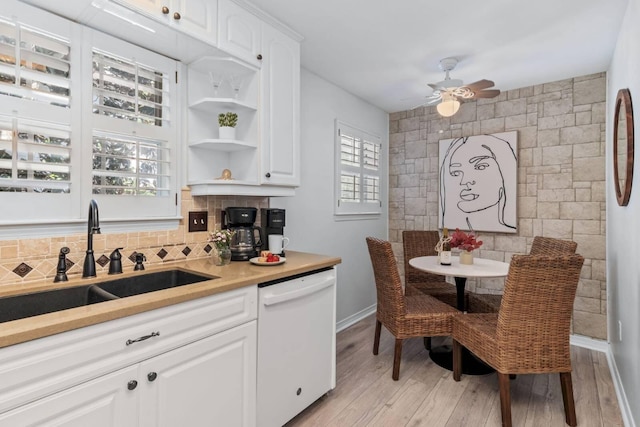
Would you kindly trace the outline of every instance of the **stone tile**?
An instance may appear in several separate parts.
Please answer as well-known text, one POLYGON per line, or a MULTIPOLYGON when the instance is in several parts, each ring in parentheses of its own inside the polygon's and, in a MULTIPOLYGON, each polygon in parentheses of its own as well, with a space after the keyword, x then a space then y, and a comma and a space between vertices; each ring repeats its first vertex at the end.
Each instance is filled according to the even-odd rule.
POLYGON ((550 189, 546 190, 541 188, 538 192, 538 200, 542 202, 571 202, 575 200, 575 191, 572 189, 550 189))
POLYGON ((605 181, 605 159, 600 157, 590 157, 588 158, 573 158, 573 180, 578 181, 605 181))
POLYGON ((606 261, 604 260, 593 260, 592 263, 592 279, 602 281, 600 282, 605 282, 606 280, 606 261))
POLYGON ((537 202, 537 210, 538 214, 537 217, 543 219, 558 219, 560 214, 559 213, 559 202, 537 202))
POLYGON ((543 147, 550 146, 555 146, 560 145, 560 129, 547 129, 545 130, 539 130, 537 133, 537 141, 538 145, 543 147))
POLYGON ((520 114, 522 115, 510 116, 505 117, 505 130, 512 130, 528 126, 527 118, 527 114, 520 114))
POLYGON ((547 174, 543 175, 543 182, 542 189, 563 189, 572 188, 572 182, 573 182, 571 173, 556 173, 554 174, 547 174))
MULTIPOLYGON (((578 286, 576 296, 593 299, 600 299, 601 295, 600 285, 600 281, 596 280, 589 280, 581 279, 578 286)), ((581 310, 584 311, 589 311, 587 310, 581 310)))
POLYGON ((495 133, 504 132, 505 128, 505 118, 496 118, 494 119, 481 120, 481 130, 482 134, 490 134, 495 133))
POLYGON ((518 197, 518 218, 537 218, 537 201, 535 197, 518 197))
POLYGON ((560 134, 561 144, 576 144, 594 142, 599 142, 601 139, 601 130, 599 124, 593 124, 591 125, 563 127, 560 134))
POLYGON ((417 141, 413 142, 405 142, 405 159, 424 158, 426 155, 427 149, 427 145, 425 141, 417 141))
POLYGON ((495 112, 495 116, 498 117, 515 116, 519 115, 526 114, 527 110, 526 98, 521 99, 517 99, 506 101, 496 103, 495 112))
POLYGON ((578 202, 590 202, 591 200, 591 192, 590 188, 576 188, 575 191, 575 200, 578 202))
POLYGON ((573 103, 572 99, 563 98, 558 100, 549 101, 543 102, 543 111, 544 117, 563 115, 568 114, 573 112, 573 103))
POLYGON ((604 76, 599 78, 582 81, 575 81, 573 87, 573 101, 575 105, 588 104, 603 102, 606 100, 606 79, 604 76))
POLYGON ((555 219, 545 219, 542 221, 543 227, 543 234, 547 236, 553 236, 557 238, 566 239, 572 239, 573 235, 572 225, 573 227, 572 221, 555 219))
POLYGON ((564 115, 547 117, 542 117, 538 119, 538 130, 553 129, 558 129, 567 127, 571 126, 575 126, 575 114, 568 114, 564 115))
POLYGON ((546 147, 543 148, 543 156, 542 163, 543 165, 562 164, 571 164, 572 160, 573 146, 559 145, 560 146, 546 147))
POLYGON ((564 90, 568 89, 572 89, 573 85, 573 79, 566 79, 553 82, 543 84, 543 89, 544 93, 550 93, 564 90))
POLYGON ((591 118, 592 116, 591 111, 585 111, 587 112, 582 112, 576 113, 576 125, 588 125, 592 123, 591 118))
POLYGON ((592 157, 598 157, 602 156, 604 161, 604 157, 601 152, 602 151, 601 146, 603 145, 599 142, 594 142, 592 143, 576 144, 572 146, 573 148, 573 158, 592 157))
POLYGON ((573 334, 582 335, 598 339, 607 339, 606 324, 606 315, 595 313, 591 313, 578 311, 574 311, 573 316, 573 334))
POLYGON ((572 240, 578 244, 577 252, 584 256, 587 259, 604 260, 606 251, 605 240, 605 235, 600 235, 596 236, 594 235, 578 234, 574 233, 572 240))
POLYGON ((576 296, 574 303, 574 309, 576 312, 601 313, 600 306, 600 296, 598 291, 597 297, 593 298, 589 298, 580 296, 576 296))
POLYGON ((505 252, 524 253, 526 252, 526 237, 512 236, 503 236, 497 235, 495 238, 495 249, 501 251, 505 252))
POLYGON ((424 199, 412 198, 405 198, 405 215, 426 215, 426 207, 424 199))
MULTIPOLYGON (((421 138, 420 132, 421 131, 418 130, 414 131, 406 132, 404 133, 405 137, 405 143, 419 141, 421 138)), ((406 145, 405 148, 406 150, 406 145)))
POLYGON ((583 219, 590 220, 600 220, 600 204, 596 202, 562 202, 560 205, 560 218, 564 219, 575 220, 583 219))

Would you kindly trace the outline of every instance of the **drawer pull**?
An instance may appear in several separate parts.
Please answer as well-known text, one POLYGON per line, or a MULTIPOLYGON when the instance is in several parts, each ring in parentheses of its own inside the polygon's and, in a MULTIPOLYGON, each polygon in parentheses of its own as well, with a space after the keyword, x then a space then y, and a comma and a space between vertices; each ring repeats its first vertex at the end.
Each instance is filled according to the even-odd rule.
POLYGON ((159 330, 158 332, 152 332, 151 334, 140 337, 136 339, 130 340, 132 339, 127 340, 126 343, 127 346, 132 344, 146 340, 150 338, 160 336, 159 330))
POLYGON ((149 372, 147 376, 149 382, 153 382, 157 377, 157 373, 155 372, 149 372))
POLYGON ((136 380, 132 380, 128 382, 127 386, 128 390, 134 390, 137 386, 138 384, 136 380))

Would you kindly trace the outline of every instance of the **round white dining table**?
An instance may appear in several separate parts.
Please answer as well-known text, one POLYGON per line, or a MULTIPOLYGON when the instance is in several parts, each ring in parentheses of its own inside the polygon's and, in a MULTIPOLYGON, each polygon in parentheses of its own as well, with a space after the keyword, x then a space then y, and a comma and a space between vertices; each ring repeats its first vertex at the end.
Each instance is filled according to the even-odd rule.
MULTIPOLYGON (((451 265, 440 265, 438 256, 424 256, 410 259, 409 264, 413 267, 422 271, 440 275, 453 276, 456 286, 457 308, 462 312, 466 311, 464 295, 467 278, 481 278, 504 277, 508 275, 509 263, 488 259, 474 257, 473 264, 460 264, 459 256, 453 256, 451 265)), ((463 374, 480 375, 491 373, 493 369, 474 356, 467 350, 463 348, 462 359, 463 374)), ((430 357, 436 364, 452 371, 453 362, 452 351, 449 346, 431 347, 429 353, 430 357)))
POLYGON ((460 264, 460 260, 458 256, 452 256, 452 260, 451 265, 443 265, 439 263, 438 256, 423 256, 410 259, 409 264, 413 267, 419 270, 435 274, 449 276, 453 276, 456 284, 457 296, 457 308, 461 311, 465 311, 464 300, 464 290, 467 278, 482 278, 503 277, 507 276, 509 268, 509 263, 488 259, 474 257, 473 264, 460 264))

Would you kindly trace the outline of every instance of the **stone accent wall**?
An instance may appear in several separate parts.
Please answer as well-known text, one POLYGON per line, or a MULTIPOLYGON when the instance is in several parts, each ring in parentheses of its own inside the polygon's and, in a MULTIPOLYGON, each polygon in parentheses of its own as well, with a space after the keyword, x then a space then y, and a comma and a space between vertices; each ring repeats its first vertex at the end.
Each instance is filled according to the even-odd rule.
MULTIPOLYGON (((527 253, 535 235, 572 240, 578 242, 578 252, 584 256, 585 260, 574 306, 573 333, 606 340, 605 211, 605 163, 606 77, 604 72, 505 92, 498 97, 463 103, 458 113, 450 118, 443 118, 431 107, 393 113, 390 117, 389 234, 398 258, 402 260, 402 229, 438 229, 438 141, 443 139, 518 130, 518 230, 517 234, 478 233, 484 244, 477 255, 506 262, 514 253, 527 253)), ((468 289, 475 292, 501 293, 504 279, 468 281, 468 289)))
MULTIPOLYGON (((108 233, 102 227, 102 234, 93 235, 93 246, 98 276, 107 275, 109 254, 116 248, 122 247, 123 270, 131 270, 135 264, 132 255, 136 252, 144 253, 147 260, 145 264, 158 264, 170 261, 208 257, 211 249, 207 247, 209 232, 220 228, 221 212, 225 207, 231 206, 267 208, 269 199, 265 197, 208 196, 192 197, 189 188, 184 188, 181 193, 182 202, 181 207, 182 220, 176 230, 168 230, 121 233, 108 233), (208 211, 208 232, 189 232, 187 224, 188 211, 208 211)), ((87 243, 87 234, 35 239, 9 240, 0 241, 0 286, 46 280, 51 280, 53 286, 60 248, 66 246, 70 248, 70 252, 67 256, 67 264, 74 263, 67 271, 69 278, 81 275, 87 243)))

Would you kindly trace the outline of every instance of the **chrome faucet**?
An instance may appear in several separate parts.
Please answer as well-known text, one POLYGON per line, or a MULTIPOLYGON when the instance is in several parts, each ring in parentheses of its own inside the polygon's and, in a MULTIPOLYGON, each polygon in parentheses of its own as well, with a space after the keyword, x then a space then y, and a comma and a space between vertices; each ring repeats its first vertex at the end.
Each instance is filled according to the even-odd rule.
POLYGON ((97 276, 96 270, 95 259, 93 251, 93 234, 100 234, 99 217, 98 206, 96 201, 92 199, 90 203, 88 214, 88 236, 87 234, 88 244, 86 254, 84 261, 82 278, 93 277, 97 276))

